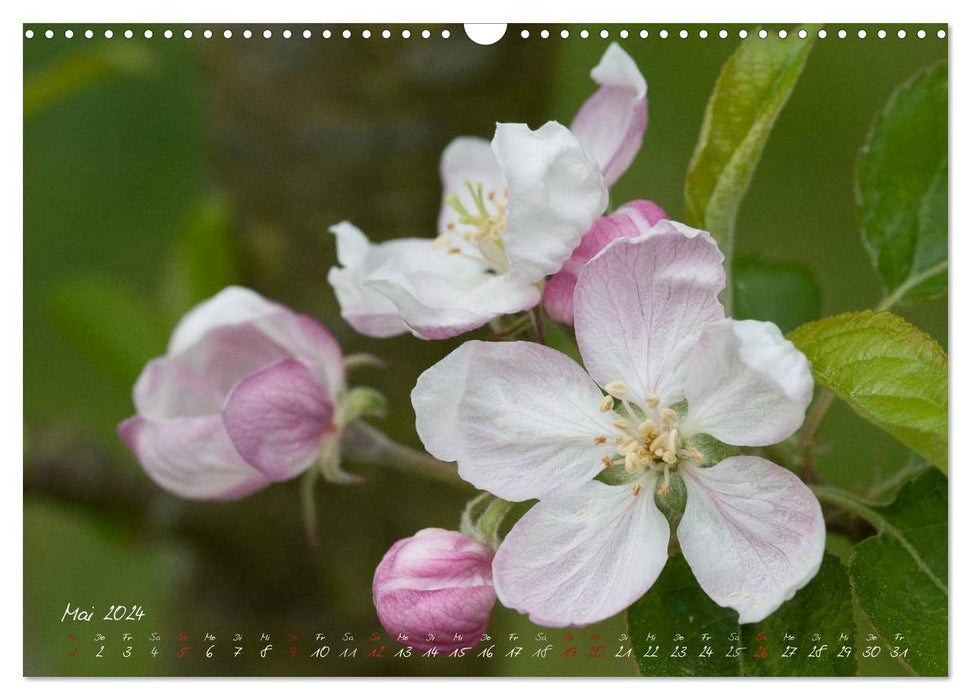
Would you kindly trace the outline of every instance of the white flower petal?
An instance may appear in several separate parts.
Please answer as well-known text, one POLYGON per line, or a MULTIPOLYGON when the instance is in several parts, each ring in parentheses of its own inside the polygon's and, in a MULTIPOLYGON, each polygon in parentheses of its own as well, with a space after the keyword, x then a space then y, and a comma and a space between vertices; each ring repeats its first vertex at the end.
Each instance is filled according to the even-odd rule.
POLYGON ((725 283, 722 255, 713 239, 707 233, 668 221, 661 221, 648 234, 635 238, 620 238, 612 242, 580 271, 574 295, 575 327, 578 344, 588 373, 602 386, 608 382, 621 381, 627 384, 629 399, 643 406, 644 397, 653 393, 665 407, 682 399, 687 359, 700 333, 710 323, 724 317, 724 311, 717 298, 725 283))
MULTIPOLYGON (((390 252, 389 243, 372 245, 361 231, 347 221, 334 226, 329 230, 336 236, 338 260, 343 267, 332 267, 328 273, 328 282, 333 288, 341 309, 341 316, 358 332, 369 337, 384 338, 391 337, 408 332, 408 328, 401 319, 396 306, 381 293, 366 286, 367 276, 377 266, 384 262, 390 252)), ((419 239, 405 239, 397 242, 402 250, 409 245, 430 247, 430 242, 419 239)))
POLYGON ((459 265, 453 264, 462 257, 453 255, 443 261, 444 269, 428 271, 389 264, 374 272, 368 279, 368 286, 382 294, 393 302, 406 326, 417 336, 426 339, 441 339, 453 337, 482 326, 500 315, 516 313, 533 307, 539 302, 541 294, 536 286, 516 281, 505 275, 493 275, 469 260, 459 265))
POLYGON ((758 446, 776 444, 791 435, 802 423, 813 393, 813 381, 807 358, 771 323, 748 320, 740 321, 726 319, 708 326, 701 334, 689 359, 685 390, 689 410, 682 424, 684 434, 705 433, 731 445, 758 446))
POLYGON ((535 282, 558 271, 596 219, 602 214, 608 203, 607 190, 596 161, 584 151, 574 135, 565 127, 555 122, 550 122, 533 132, 525 124, 498 124, 492 146, 507 179, 508 195, 507 227, 504 238, 510 274, 528 282, 535 282))
POLYGON ((599 163, 607 185, 612 186, 627 169, 640 149, 648 122, 647 83, 633 60, 617 43, 611 43, 600 62, 590 73, 600 87, 581 107, 569 127, 584 147, 599 163))
POLYGON ((560 627, 592 624, 622 611, 644 594, 656 580, 666 562, 669 537, 669 525, 654 503, 654 479, 646 479, 642 489, 635 495, 631 485, 610 486, 594 481, 539 502, 519 520, 506 537, 493 562, 494 581, 499 599, 507 606, 529 615, 532 621, 545 626, 560 627))
POLYGON ((200 303, 184 315, 174 330, 169 343, 168 354, 175 354, 185 350, 194 344, 208 331, 215 328, 243 323, 280 311, 283 307, 264 298, 252 290, 236 286, 231 286, 224 289, 214 296, 200 303))
POLYGON ((132 417, 118 426, 119 435, 151 478, 163 488, 181 497, 202 500, 234 500, 250 494, 267 485, 270 481, 265 475, 244 461, 234 447, 223 425, 221 415, 199 417, 164 419, 132 417))
POLYGON ((603 469, 600 458, 614 447, 594 442, 597 437, 616 433, 606 414, 598 412, 602 396, 596 385, 573 360, 547 347, 525 342, 491 343, 470 340, 420 376, 412 393, 417 431, 427 450, 440 459, 458 462, 459 474, 466 480, 505 499, 517 501, 542 497, 562 486, 583 484, 603 469))
MULTIPOLYGON (((446 201, 450 196, 457 196, 467 211, 476 212, 476 206, 467 186, 482 186, 483 193, 487 198, 491 192, 498 198, 505 198, 506 181, 489 141, 475 137, 460 137, 453 140, 443 152, 440 164, 440 172, 443 188, 443 200, 438 222, 438 235, 448 235, 459 229, 458 214, 446 201)), ((463 241, 459 235, 452 240, 455 245, 462 245, 463 241)))
POLYGON ((702 588, 717 604, 738 610, 740 623, 758 622, 774 611, 814 577, 821 563, 825 541, 825 527, 819 503, 808 487, 789 471, 759 457, 742 456, 729 458, 710 468, 687 466, 681 469, 687 491, 686 510, 678 526, 677 535, 684 555, 702 588))

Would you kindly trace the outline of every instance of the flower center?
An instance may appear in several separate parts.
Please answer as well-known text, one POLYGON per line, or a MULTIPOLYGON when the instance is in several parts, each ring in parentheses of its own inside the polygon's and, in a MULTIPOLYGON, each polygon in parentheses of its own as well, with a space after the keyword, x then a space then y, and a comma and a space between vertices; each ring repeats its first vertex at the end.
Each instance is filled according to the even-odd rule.
POLYGON ((623 382, 613 381, 603 387, 607 393, 600 402, 599 411, 613 413, 613 426, 618 430, 611 441, 605 434, 594 439, 599 444, 612 444, 614 452, 608 452, 602 459, 605 468, 611 468, 621 465, 628 474, 636 478, 632 490, 636 496, 641 490, 640 477, 652 472, 663 476, 657 492, 664 496, 669 490, 670 472, 676 470, 680 460, 690 460, 697 463, 703 462, 703 456, 695 447, 686 447, 679 431, 680 415, 671 407, 661 407, 658 397, 649 395, 644 398, 645 410, 634 406, 626 399, 627 387, 623 382))
POLYGON ((500 194, 491 190, 485 193, 483 183, 465 182, 473 206, 469 208, 458 194, 452 194, 446 200, 446 204, 457 214, 457 219, 447 224, 448 233, 441 234, 434 243, 437 247, 446 246, 449 254, 462 255, 475 260, 497 274, 503 274, 507 270, 508 264, 504 248, 503 235, 507 227, 506 208, 507 189, 500 194), (467 245, 454 245, 453 234, 459 236, 467 245))

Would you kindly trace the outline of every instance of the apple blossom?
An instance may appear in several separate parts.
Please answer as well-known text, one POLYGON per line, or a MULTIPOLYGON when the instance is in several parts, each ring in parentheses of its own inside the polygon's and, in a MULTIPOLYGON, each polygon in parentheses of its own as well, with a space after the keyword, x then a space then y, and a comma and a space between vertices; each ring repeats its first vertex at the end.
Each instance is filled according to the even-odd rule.
POLYGON ((397 541, 383 557, 375 572, 373 583, 373 597, 379 620, 388 633, 400 639, 402 643, 424 652, 434 647, 442 653, 476 646, 487 627, 496 596, 492 583, 493 550, 460 533, 437 528, 426 528, 411 537, 397 541))
POLYGON ((312 318, 296 313, 245 288, 229 287, 190 310, 175 328, 166 355, 149 362, 135 384, 133 395, 137 414, 119 425, 118 433, 151 478, 171 493, 190 499, 224 500, 241 498, 273 482, 289 480, 318 462, 327 477, 338 480, 351 478, 339 470, 339 436, 345 412, 344 368, 342 351, 333 336, 312 318))
POLYGON ((822 558, 825 530, 818 500, 794 474, 760 457, 715 455, 716 441, 735 446, 764 446, 781 442, 801 425, 814 388, 807 360, 771 323, 727 319, 717 297, 725 284, 722 254, 708 233, 663 220, 644 236, 614 240, 581 270, 575 292, 575 329, 585 370, 560 352, 532 343, 467 342, 421 376, 412 394, 419 434, 429 452, 441 459, 456 461, 462 478, 509 501, 540 499, 507 534, 494 559, 493 574, 499 601, 548 626, 588 625, 622 611, 649 589, 666 563, 671 526, 657 503, 669 506, 676 492, 686 496, 676 533, 681 549, 702 588, 718 604, 736 609, 741 623, 763 620, 816 574, 822 558))
POLYGON ((532 132, 523 124, 498 124, 492 143, 473 137, 458 137, 443 152, 440 168, 444 192, 436 239, 408 238, 373 244, 348 221, 334 226, 340 267, 331 268, 328 278, 340 301, 342 315, 358 332, 375 337, 388 337, 407 332, 429 339, 448 338, 479 327, 497 317, 530 309, 541 300, 543 279, 559 271, 607 207, 607 190, 628 167, 641 146, 647 123, 647 84, 631 57, 613 43, 590 74, 600 87, 581 107, 569 129, 553 121, 532 132))

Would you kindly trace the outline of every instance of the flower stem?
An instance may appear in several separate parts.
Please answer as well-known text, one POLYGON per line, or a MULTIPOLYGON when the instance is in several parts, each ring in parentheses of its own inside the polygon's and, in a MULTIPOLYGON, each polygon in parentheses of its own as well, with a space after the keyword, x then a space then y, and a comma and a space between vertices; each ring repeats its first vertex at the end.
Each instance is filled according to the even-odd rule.
POLYGON ((531 310, 531 317, 534 330, 536 335, 536 339, 539 344, 545 345, 545 331, 544 326, 543 313, 539 305, 531 310))
POLYGON ((306 471, 300 481, 300 492, 304 523, 308 542, 311 547, 317 547, 317 520, 315 490, 316 482, 320 475, 317 469, 311 468, 306 471))
POLYGON ((465 489, 471 488, 458 474, 454 463, 440 461, 423 452, 397 443, 375 428, 358 420, 348 425, 344 432, 342 443, 343 453, 347 458, 354 461, 395 468, 405 472, 465 489))
POLYGON ((505 501, 500 498, 495 498, 486 508, 475 525, 485 543, 494 549, 499 549, 499 529, 513 505, 510 501, 505 501))
POLYGON ((802 478, 809 485, 818 481, 814 468, 812 450, 815 445, 815 436, 835 396, 832 391, 827 388, 823 388, 813 405, 806 420, 800 443, 800 451, 802 459, 802 478))

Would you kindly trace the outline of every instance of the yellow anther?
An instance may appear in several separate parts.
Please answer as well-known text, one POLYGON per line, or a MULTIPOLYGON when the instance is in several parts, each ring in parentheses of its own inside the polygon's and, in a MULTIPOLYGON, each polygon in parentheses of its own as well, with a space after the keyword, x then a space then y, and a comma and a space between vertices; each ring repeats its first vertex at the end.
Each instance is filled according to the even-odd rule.
POLYGON ((665 463, 670 465, 677 463, 677 457, 674 451, 668 450, 663 453, 662 458, 665 463))
POLYGON ((614 461, 608 456, 604 455, 601 459, 602 462, 606 468, 612 468, 614 465, 614 461))
POLYGON ((637 444, 635 439, 628 435, 624 434, 617 437, 616 442, 620 450, 632 451, 636 448, 637 444))
POLYGON ((447 234, 442 234, 433 240, 432 246, 437 248, 445 246, 450 243, 450 236, 447 234))
POLYGON ((452 247, 448 248, 446 252, 451 255, 456 254, 461 252, 461 248, 457 246, 452 247))
POLYGON ((653 437, 657 432, 657 425, 653 420, 647 419, 638 425, 638 431, 644 438, 653 437))
POLYGON ((446 229, 450 231, 454 231, 456 227, 454 222, 450 222, 446 225, 446 229))
POLYGON ((642 488, 641 484, 639 483, 635 483, 632 488, 632 492, 635 497, 641 492, 642 488))
POLYGON ((658 450, 661 450, 662 455, 664 450, 665 444, 665 434, 661 433, 656 436, 652 441, 649 446, 649 451, 657 453, 658 450))
POLYGON ((659 404, 659 399, 656 395, 652 394, 648 394, 645 398, 645 402, 648 407, 652 409, 656 409, 659 404))
POLYGON ((606 443, 607 439, 605 435, 599 435, 594 438, 594 443, 600 445, 606 443))
POLYGON ((705 461, 704 455, 695 447, 690 447, 688 453, 692 460, 699 464, 705 461))
POLYGON ((626 394, 627 390, 626 384, 620 381, 611 381, 604 386, 604 390, 609 394, 617 398, 621 398, 626 394))
POLYGON ((605 395, 602 399, 600 405, 600 412, 607 412, 612 410, 614 405, 614 398, 609 395, 605 395))
POLYGON ((667 495, 667 494, 669 490, 669 486, 666 484, 662 484, 658 487, 657 492, 657 494, 663 496, 667 495))
POLYGON ((628 429, 628 422, 623 419, 618 419, 613 421, 613 425, 620 430, 625 431, 628 429))
POLYGON ((663 422, 670 424, 674 423, 677 420, 678 416, 677 412, 670 408, 666 408, 661 411, 661 418, 663 422))

